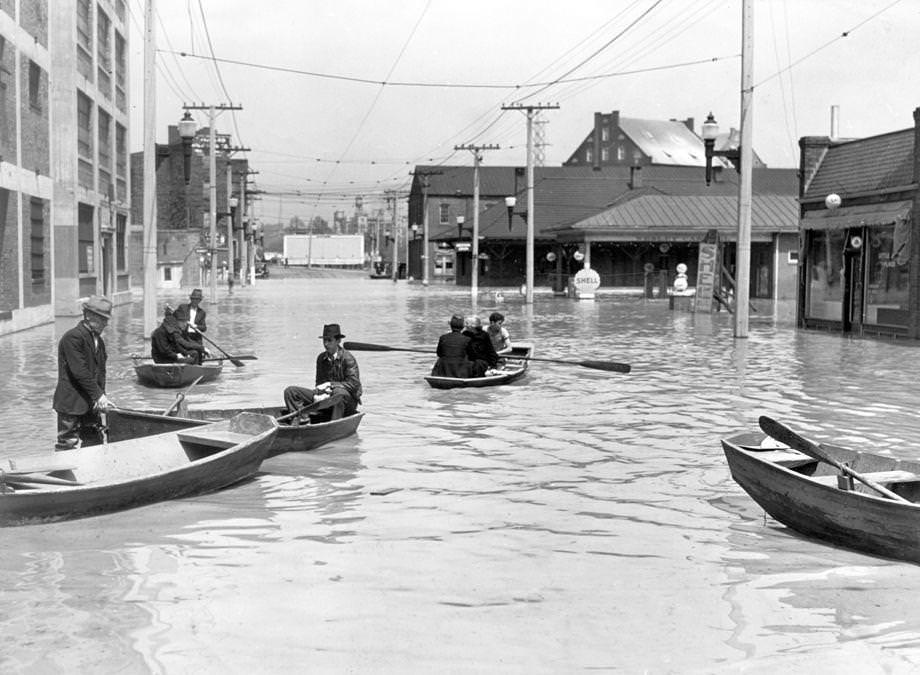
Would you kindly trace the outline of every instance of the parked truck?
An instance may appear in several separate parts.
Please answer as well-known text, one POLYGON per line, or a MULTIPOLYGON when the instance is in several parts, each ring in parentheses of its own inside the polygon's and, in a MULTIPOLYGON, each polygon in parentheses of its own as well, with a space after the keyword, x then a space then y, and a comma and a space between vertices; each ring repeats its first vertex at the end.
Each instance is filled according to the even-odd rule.
POLYGON ((288 265, 301 265, 308 266, 361 268, 365 263, 364 237, 360 235, 285 235, 283 241, 283 255, 288 265))

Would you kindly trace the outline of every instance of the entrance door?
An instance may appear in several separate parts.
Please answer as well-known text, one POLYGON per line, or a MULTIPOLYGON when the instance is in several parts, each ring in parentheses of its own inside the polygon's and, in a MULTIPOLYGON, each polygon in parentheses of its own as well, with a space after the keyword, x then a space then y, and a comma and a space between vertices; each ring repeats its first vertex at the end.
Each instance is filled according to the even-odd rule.
POLYGON ((862 324, 863 298, 863 250, 864 234, 861 228, 850 228, 847 232, 847 237, 844 252, 844 275, 843 320, 843 331, 848 332, 860 329, 862 324))

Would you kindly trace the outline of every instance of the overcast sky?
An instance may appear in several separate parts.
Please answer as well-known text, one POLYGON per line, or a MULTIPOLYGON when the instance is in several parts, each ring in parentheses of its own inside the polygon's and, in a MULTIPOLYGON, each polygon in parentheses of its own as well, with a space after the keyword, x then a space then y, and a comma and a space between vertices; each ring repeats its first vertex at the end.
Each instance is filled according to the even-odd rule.
MULTIPOLYGON (((594 113, 619 110, 622 116, 653 119, 694 118, 696 131, 710 109, 724 130, 738 125, 740 102, 741 0, 401 0, 392 3, 375 0, 153 0, 157 15, 156 136, 165 142, 167 126, 181 118, 183 104, 240 104, 243 110, 217 116, 217 131, 231 134, 235 145, 245 147, 259 188, 269 191, 255 209, 266 220, 319 216, 330 220, 335 209, 352 210, 356 194, 373 207, 383 205, 383 190, 407 189, 416 164, 472 164, 472 152, 453 148, 455 144, 496 144, 502 148, 483 153, 486 166, 526 164, 526 114, 501 110, 503 103, 558 104, 560 109, 545 111, 545 165, 561 165, 591 130, 594 113)), ((754 0, 753 146, 769 167, 797 167, 799 136, 829 134, 831 106, 838 105, 841 137, 862 137, 912 127, 912 110, 920 104, 920 2, 906 0, 754 0)), ((132 150, 143 149, 143 0, 131 0, 132 150)), ((207 113, 195 112, 199 125, 207 126, 207 113)))

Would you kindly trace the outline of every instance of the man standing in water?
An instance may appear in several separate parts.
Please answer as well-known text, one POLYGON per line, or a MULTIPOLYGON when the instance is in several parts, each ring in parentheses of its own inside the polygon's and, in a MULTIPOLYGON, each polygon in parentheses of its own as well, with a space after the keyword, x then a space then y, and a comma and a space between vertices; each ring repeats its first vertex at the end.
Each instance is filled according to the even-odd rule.
POLYGON ((78 448, 82 445, 94 445, 104 441, 101 414, 114 405, 105 395, 107 353, 101 334, 111 317, 112 302, 107 297, 93 295, 83 305, 83 320, 63 335, 58 344, 58 381, 53 400, 53 409, 57 412, 58 428, 55 450, 66 450, 78 448))
MULTIPOLYGON (((324 326, 322 337, 324 350, 316 359, 316 387, 312 389, 298 386, 289 386, 284 391, 284 400, 288 410, 292 412, 308 407, 312 410, 331 409, 331 420, 354 414, 361 401, 362 387, 357 363, 353 355, 341 346, 341 341, 345 336, 341 333, 339 324, 329 324, 324 326)), ((301 420, 309 421, 302 413, 301 420)))

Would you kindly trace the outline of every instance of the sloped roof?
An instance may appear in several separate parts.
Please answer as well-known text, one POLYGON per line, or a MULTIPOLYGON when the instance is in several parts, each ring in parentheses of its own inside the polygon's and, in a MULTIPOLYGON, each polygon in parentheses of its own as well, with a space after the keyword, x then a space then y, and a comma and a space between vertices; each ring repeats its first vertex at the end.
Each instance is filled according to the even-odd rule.
POLYGON ((907 186, 913 182, 914 128, 909 128, 872 137, 830 144, 806 190, 802 200, 818 198, 822 199, 832 192, 845 197, 849 194, 857 194, 907 186))
MULTIPOLYGON (((716 228, 729 239, 734 238, 737 230, 737 196, 690 196, 644 195, 596 214, 569 226, 550 228, 551 233, 561 234, 567 231, 588 234, 614 234, 626 240, 635 239, 637 234, 652 231, 664 233, 697 233, 703 236, 709 229, 716 228)), ((791 195, 766 195, 752 197, 751 234, 765 236, 778 232, 794 233, 798 231, 799 208, 797 199, 791 195)))
MULTIPOLYGON (((619 128, 657 165, 672 165, 705 167, 705 154, 703 141, 682 122, 676 121, 640 119, 636 118, 619 117, 619 128)), ((721 157, 715 159, 721 162, 721 157)))

